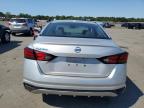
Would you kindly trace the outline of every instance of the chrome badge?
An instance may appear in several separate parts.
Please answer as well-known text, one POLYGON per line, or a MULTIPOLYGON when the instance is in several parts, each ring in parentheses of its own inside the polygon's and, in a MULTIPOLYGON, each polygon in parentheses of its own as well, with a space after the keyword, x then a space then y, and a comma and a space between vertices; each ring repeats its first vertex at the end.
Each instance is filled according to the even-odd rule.
POLYGON ((80 53, 81 52, 81 48, 80 47, 76 47, 74 51, 77 53, 80 53))

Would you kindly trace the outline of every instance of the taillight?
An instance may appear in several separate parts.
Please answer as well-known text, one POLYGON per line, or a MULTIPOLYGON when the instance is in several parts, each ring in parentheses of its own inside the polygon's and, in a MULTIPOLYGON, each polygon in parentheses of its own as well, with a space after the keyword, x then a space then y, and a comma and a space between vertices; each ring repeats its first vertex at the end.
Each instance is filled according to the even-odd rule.
POLYGON ((39 51, 31 49, 31 48, 26 47, 25 49, 24 47, 24 58, 35 60, 45 61, 49 61, 53 60, 56 56, 49 54, 48 54, 44 52, 39 51))
POLYGON ((113 55, 100 58, 98 59, 101 61, 106 64, 122 64, 127 63, 128 55, 127 51, 126 53, 125 51, 124 53, 113 55))
POLYGON ((36 60, 45 61, 50 61, 54 59, 56 57, 50 54, 48 54, 44 52, 38 51, 34 51, 36 59, 36 60))
POLYGON ((31 59, 35 60, 34 50, 27 47, 25 48, 24 49, 24 58, 31 59))

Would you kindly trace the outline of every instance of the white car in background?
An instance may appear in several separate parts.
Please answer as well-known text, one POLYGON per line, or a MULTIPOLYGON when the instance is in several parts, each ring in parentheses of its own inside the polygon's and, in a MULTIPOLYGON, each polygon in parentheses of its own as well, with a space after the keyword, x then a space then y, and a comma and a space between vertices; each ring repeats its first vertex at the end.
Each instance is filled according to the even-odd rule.
POLYGON ((34 19, 28 18, 12 18, 9 22, 9 27, 11 31, 12 34, 15 35, 17 34, 15 33, 24 33, 29 35, 33 35, 33 28, 35 27, 35 23, 34 19))

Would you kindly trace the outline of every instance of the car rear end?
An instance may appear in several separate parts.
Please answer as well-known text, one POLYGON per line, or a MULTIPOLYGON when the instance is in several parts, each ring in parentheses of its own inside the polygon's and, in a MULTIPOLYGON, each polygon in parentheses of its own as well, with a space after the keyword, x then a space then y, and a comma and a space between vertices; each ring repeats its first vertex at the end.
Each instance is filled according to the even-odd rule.
MULTIPOLYGON (((125 81, 126 83, 126 65, 127 61, 128 53, 119 48, 108 36, 106 39, 96 39, 84 38, 58 37, 52 36, 48 37, 44 36, 39 36, 34 42, 24 49, 24 55, 25 59, 24 68, 24 80, 23 80, 25 88, 30 91, 35 93, 54 94, 60 95, 87 96, 117 96, 123 91, 126 86, 125 81)), ((72 29, 75 29, 73 25, 72 29)))
POLYGON ((24 18, 12 18, 9 22, 9 28, 10 28, 12 33, 25 33, 29 32, 29 28, 27 22, 28 21, 24 18))

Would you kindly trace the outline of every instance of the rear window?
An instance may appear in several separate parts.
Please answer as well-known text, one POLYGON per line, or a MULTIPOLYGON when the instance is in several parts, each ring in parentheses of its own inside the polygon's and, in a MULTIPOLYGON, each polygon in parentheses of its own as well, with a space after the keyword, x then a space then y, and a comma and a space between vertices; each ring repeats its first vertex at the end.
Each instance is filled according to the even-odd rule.
POLYGON ((80 38, 89 38, 104 39, 110 39, 104 31, 96 24, 79 23, 73 22, 55 22, 57 23, 52 23, 48 24, 46 28, 43 31, 41 35, 43 36, 56 37, 65 37, 80 38))
POLYGON ((24 20, 26 19, 11 19, 10 22, 23 23, 27 22, 24 20))

